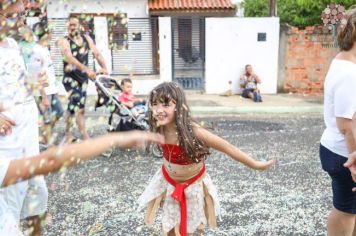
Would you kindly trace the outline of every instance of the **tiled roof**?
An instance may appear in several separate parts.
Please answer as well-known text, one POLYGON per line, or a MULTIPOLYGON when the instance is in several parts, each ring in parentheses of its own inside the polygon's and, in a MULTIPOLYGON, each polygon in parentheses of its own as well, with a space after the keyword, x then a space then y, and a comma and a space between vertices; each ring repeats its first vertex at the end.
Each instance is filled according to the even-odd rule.
POLYGON ((233 3, 232 5, 231 0, 148 0, 148 4, 150 12, 151 11, 162 11, 193 10, 231 10, 235 9, 233 3))
POLYGON ((40 8, 44 5, 44 1, 42 0, 31 0, 33 1, 28 1, 26 5, 25 6, 26 8, 31 9, 36 9, 40 8))

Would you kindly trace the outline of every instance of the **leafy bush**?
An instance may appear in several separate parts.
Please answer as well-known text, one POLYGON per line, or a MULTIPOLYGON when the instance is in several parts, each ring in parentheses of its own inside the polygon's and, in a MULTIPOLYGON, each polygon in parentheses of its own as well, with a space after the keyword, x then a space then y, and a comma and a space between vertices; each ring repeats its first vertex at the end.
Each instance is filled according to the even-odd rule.
MULTIPOLYGON (((330 1, 326 0, 276 0, 277 4, 277 15, 280 19, 281 23, 286 23, 290 25, 302 28, 306 26, 310 26, 318 24, 322 24, 321 15, 322 11, 326 8, 330 1)), ((243 5, 244 7, 244 13, 246 17, 265 17, 269 16, 269 0, 245 0, 243 5)), ((347 9, 354 4, 355 4, 355 0, 334 0, 333 3, 343 5, 347 9)))

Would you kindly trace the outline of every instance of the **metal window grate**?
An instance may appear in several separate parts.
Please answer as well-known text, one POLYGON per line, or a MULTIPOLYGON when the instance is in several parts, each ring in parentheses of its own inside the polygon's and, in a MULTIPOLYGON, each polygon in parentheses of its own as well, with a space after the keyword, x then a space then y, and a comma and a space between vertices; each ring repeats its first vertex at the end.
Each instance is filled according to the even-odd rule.
MULTIPOLYGON (((158 18, 129 18, 127 25, 127 48, 117 49, 111 49, 112 61, 112 75, 127 75, 131 74, 142 75, 146 75, 157 74, 159 66, 158 51, 158 18), (140 35, 140 41, 135 36, 140 35)), ((56 44, 57 40, 67 35, 67 18, 50 18, 49 21, 53 28, 53 36, 51 44, 51 52, 55 67, 56 75, 59 76, 63 75, 63 59, 59 50, 56 44)), ((92 53, 89 53, 89 67, 95 69, 94 59, 92 53)))
POLYGON ((186 17, 184 18, 172 18, 172 61, 173 63, 172 68, 173 80, 181 85, 184 89, 191 90, 204 90, 205 52, 205 18, 195 17, 186 17))

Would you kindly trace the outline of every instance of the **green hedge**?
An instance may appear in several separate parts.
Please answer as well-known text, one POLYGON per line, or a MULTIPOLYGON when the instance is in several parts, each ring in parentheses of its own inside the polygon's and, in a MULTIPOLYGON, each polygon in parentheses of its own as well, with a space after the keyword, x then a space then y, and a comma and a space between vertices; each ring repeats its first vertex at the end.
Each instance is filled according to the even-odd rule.
MULTIPOLYGON (((277 15, 280 19, 281 23, 287 23, 287 24, 301 28, 314 25, 322 24, 321 17, 322 10, 323 11, 331 1, 323 0, 276 0, 277 4, 277 15)), ((244 8, 244 13, 246 17, 264 17, 269 16, 269 0, 245 0, 243 4, 244 8)), ((355 0, 334 0, 333 3, 343 5, 347 9, 354 4, 355 4, 355 0)))

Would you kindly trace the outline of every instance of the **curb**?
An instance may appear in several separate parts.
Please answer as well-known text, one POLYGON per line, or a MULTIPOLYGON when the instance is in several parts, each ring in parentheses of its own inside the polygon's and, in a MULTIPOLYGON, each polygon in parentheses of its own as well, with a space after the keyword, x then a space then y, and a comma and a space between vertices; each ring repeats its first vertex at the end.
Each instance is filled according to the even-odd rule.
POLYGON ((222 114, 234 114, 257 113, 311 113, 323 113, 323 106, 321 105, 319 106, 279 106, 251 107, 217 107, 219 106, 214 107, 210 106, 211 107, 201 106, 195 106, 191 107, 191 110, 194 115, 207 114, 211 115, 213 114, 218 116, 222 114))

